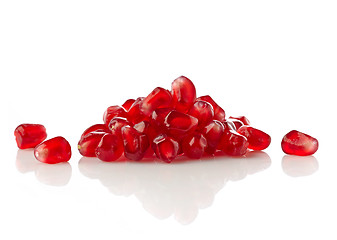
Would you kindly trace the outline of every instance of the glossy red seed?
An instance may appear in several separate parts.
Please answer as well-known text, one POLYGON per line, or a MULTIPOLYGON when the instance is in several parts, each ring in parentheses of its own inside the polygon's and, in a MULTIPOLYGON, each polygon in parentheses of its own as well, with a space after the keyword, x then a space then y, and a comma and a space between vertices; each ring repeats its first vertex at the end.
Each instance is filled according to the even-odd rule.
POLYGON ((216 150, 220 140, 224 132, 224 128, 223 124, 219 121, 218 120, 214 120, 206 126, 202 131, 202 132, 205 137, 207 141, 207 146, 204 151, 210 154, 213 154, 216 150))
POLYGON ((213 108, 211 104, 205 101, 199 100, 197 100, 190 109, 188 113, 188 114, 197 118, 198 120, 198 128, 201 129, 203 128, 209 123, 213 120, 214 114, 213 108))
POLYGON ((185 155, 190 158, 195 159, 200 159, 204 153, 207 146, 207 141, 205 137, 201 134, 199 133, 195 133, 195 134, 185 137, 182 142, 182 148, 185 155))
POLYGON ((240 127, 244 125, 243 122, 237 119, 227 119, 226 121, 230 123, 235 126, 235 130, 239 129, 240 127))
POLYGON ((122 127, 129 125, 133 125, 125 118, 119 117, 115 117, 110 121, 109 125, 109 129, 111 132, 113 134, 121 138, 121 131, 122 127))
POLYGON ((115 117, 122 117, 126 118, 127 117, 127 113, 123 107, 116 105, 115 105, 107 108, 105 112, 104 111, 103 120, 105 125, 108 126, 111 120, 115 117))
POLYGON ((246 137, 243 136, 235 131, 231 130, 230 129, 228 134, 223 134, 222 138, 220 140, 218 147, 221 150, 225 153, 232 156, 241 156, 245 154, 246 154, 248 146, 248 142, 246 137))
POLYGON ((171 106, 172 98, 171 93, 167 90, 163 88, 159 87, 157 87, 146 97, 144 99, 140 105, 140 111, 146 116, 150 116, 155 109, 160 108, 167 108, 171 106))
POLYGON ((18 148, 22 149, 33 148, 45 140, 47 136, 46 129, 43 125, 39 124, 21 124, 14 130, 14 134, 18 148))
POLYGON ((160 135, 154 139, 152 144, 152 148, 154 151, 157 157, 158 158, 168 163, 172 162, 177 156, 179 151, 179 145, 177 141, 172 138, 165 135, 160 135))
POLYGON ((147 136, 146 135, 139 132, 137 130, 130 126, 124 126, 122 129, 123 144, 124 148, 124 153, 125 157, 131 160, 137 160, 135 161, 141 160, 144 156, 149 146, 149 141, 147 136))
POLYGON ((167 129, 168 135, 175 137, 177 139, 181 138, 187 135, 192 133, 196 130, 198 123, 198 119, 192 116, 173 110, 166 117, 164 123, 167 129))
POLYGON ((144 98, 142 97, 138 97, 140 98, 137 98, 127 113, 127 118, 131 123, 135 124, 139 122, 144 120, 148 120, 150 118, 146 116, 141 112, 140 107, 142 105, 144 98))
POLYGON ((54 164, 62 162, 66 162, 70 160, 71 156, 71 147, 68 141, 64 138, 59 136, 45 141, 36 146, 34 150, 34 155, 37 160, 41 162, 50 164, 54 164))
POLYGON ((249 143, 248 148, 254 150, 263 150, 267 148, 270 145, 271 141, 271 137, 266 133, 260 130, 247 125, 243 125, 245 126, 242 126, 236 131, 240 134, 246 137, 248 142, 249 143))
POLYGON ((202 100, 207 102, 211 104, 213 108, 214 112, 214 118, 215 120, 219 120, 221 122, 225 121, 225 119, 226 115, 224 110, 208 95, 206 95, 204 96, 198 97, 197 100, 202 100))
POLYGON ((108 133, 102 137, 95 151, 96 157, 103 161, 108 162, 114 161, 121 157, 123 153, 123 143, 121 138, 114 134, 108 133))
POLYGON ((123 108, 127 111, 128 111, 135 101, 135 99, 129 99, 125 101, 122 105, 123 108))
POLYGON ((294 130, 292 130, 283 137, 281 144, 282 150, 287 154, 302 156, 306 156, 314 154, 318 149, 319 144, 317 139, 310 136, 310 135, 294 130))
POLYGON ((93 125, 88 128, 82 133, 81 138, 85 136, 87 134, 91 132, 104 132, 109 133, 110 131, 108 127, 104 124, 96 124, 94 125, 93 125))
POLYGON ((148 136, 150 142, 152 142, 152 140, 160 134, 158 130, 153 125, 153 124, 148 121, 143 121, 138 123, 133 126, 137 131, 148 136))
POLYGON ((106 133, 104 132, 90 132, 81 138, 78 143, 78 149, 81 155, 88 157, 95 157, 95 151, 101 139, 106 133))
POLYGON ((245 125, 250 125, 250 121, 244 116, 233 117, 231 116, 230 115, 229 119, 235 119, 239 120, 245 125))
POLYGON ((171 88, 172 98, 172 103, 175 109, 178 111, 186 113, 188 111, 195 101, 196 97, 196 90, 194 85, 192 81, 184 76, 180 76, 172 82, 171 88))
POLYGON ((161 127, 162 128, 165 124, 165 119, 168 114, 174 110, 171 108, 160 108, 162 109, 157 109, 152 113, 150 121, 151 123, 152 124, 157 127, 161 127))

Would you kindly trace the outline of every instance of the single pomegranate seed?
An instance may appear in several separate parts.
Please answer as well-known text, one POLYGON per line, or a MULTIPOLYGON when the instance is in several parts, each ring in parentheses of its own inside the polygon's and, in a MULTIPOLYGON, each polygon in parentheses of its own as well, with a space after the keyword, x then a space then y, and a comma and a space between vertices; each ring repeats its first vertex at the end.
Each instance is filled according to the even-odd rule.
POLYGON ((146 116, 150 116, 155 109, 160 108, 166 108, 171 106, 172 98, 171 93, 167 90, 163 88, 159 87, 157 87, 145 98, 144 99, 140 105, 140 111, 146 116))
POLYGON ((141 121, 133 126, 137 131, 148 136, 150 142, 152 142, 153 139, 159 135, 159 131, 155 128, 153 124, 148 121, 141 121))
POLYGON ((185 155, 190 158, 196 159, 200 159, 204 153, 205 149, 207 146, 207 141, 205 137, 203 135, 199 133, 195 133, 195 134, 185 137, 182 142, 182 148, 185 155))
POLYGON ((196 90, 194 85, 192 81, 184 76, 180 76, 172 82, 172 91, 171 89, 172 97, 172 103, 175 109, 178 111, 186 113, 188 111, 195 101, 196 97, 196 90))
POLYGON ((119 117, 115 117, 110 121, 109 126, 109 130, 110 130, 112 134, 116 135, 121 138, 121 131, 122 127, 129 125, 131 125, 131 123, 125 118, 119 117))
POLYGON ((178 154, 179 150, 179 145, 177 141, 176 141, 172 138, 165 135, 160 135, 154 139, 152 145, 152 147, 157 157, 158 158, 168 163, 172 162, 172 160, 176 158, 178 154))
POLYGON ((267 148, 270 145, 271 141, 271 137, 266 133, 260 130, 247 125, 243 125, 245 126, 242 126, 236 131, 240 134, 246 137, 248 142, 249 143, 248 148, 254 150, 263 150, 267 148))
POLYGON ((244 125, 243 122, 237 119, 227 119, 226 121, 231 124, 235 126, 235 130, 239 129, 240 127, 244 125))
POLYGON ((101 139, 106 133, 104 132, 91 132, 82 137, 78 143, 78 149, 81 155, 88 157, 95 157, 95 151, 101 139))
POLYGON ((124 108, 120 106, 116 105, 115 106, 111 106, 107 108, 105 112, 104 111, 103 120, 105 125, 108 126, 111 120, 115 117, 122 117, 126 118, 127 116, 127 114, 124 108))
POLYGON ((219 120, 221 122, 225 121, 225 111, 212 99, 209 95, 205 95, 200 97, 196 99, 198 100, 202 100, 207 102, 211 104, 213 108, 214 112, 214 118, 215 120, 219 120))
POLYGON ((211 104, 205 101, 199 100, 197 100, 190 109, 188 113, 188 114, 197 118, 198 120, 198 128, 201 129, 203 128, 209 123, 213 120, 214 114, 213 108, 211 104))
POLYGON ((202 131, 202 132, 205 137, 207 141, 207 148, 206 146, 205 152, 210 153, 208 154, 213 154, 216 150, 220 140, 224 132, 224 126, 221 122, 217 120, 214 120, 206 126, 202 131))
POLYGON ((116 160, 122 156, 123 152, 123 143, 121 138, 114 134, 107 133, 102 137, 95 151, 96 156, 101 160, 107 162, 115 161, 116 160))
POLYGON ((129 111, 130 107, 132 106, 135 101, 135 99, 129 99, 125 101, 122 105, 123 108, 127 111, 129 111))
POLYGON ((149 146, 149 143, 148 138, 146 135, 139 132, 137 130, 130 126, 124 126, 122 129, 123 142, 124 148, 124 153, 125 157, 131 160, 137 160, 135 161, 141 160, 144 156, 149 146))
POLYGON ((36 146, 34 150, 34 155, 37 160, 41 162, 50 164, 54 164, 62 162, 66 162, 70 160, 71 156, 71 147, 68 141, 64 138, 59 136, 45 141, 36 146))
POLYGON ((250 125, 250 121, 244 116, 233 117, 231 116, 230 115, 229 119, 235 119, 239 120, 245 125, 250 125))
POLYGON ((304 133, 294 130, 292 130, 283 137, 281 144, 282 150, 287 154, 302 156, 306 156, 314 154, 318 149, 319 143, 318 145, 318 140, 304 133))
POLYGON ((162 128, 165 124, 165 119, 168 114, 174 109, 170 108, 160 108, 162 109, 157 109, 152 113, 150 121, 154 126, 162 128))
POLYGON ((81 138, 82 138, 86 135, 91 132, 104 132, 109 133, 110 131, 108 127, 104 124, 96 124, 94 125, 93 125, 88 128, 82 133, 81 138))
POLYGON ((166 117, 164 123, 167 129, 167 131, 169 135, 174 137, 177 139, 181 138, 187 135, 192 133, 196 130, 198 123, 198 119, 192 116, 173 110, 166 117))
POLYGON ((47 136, 46 129, 43 125, 39 124, 21 124, 15 129, 14 134, 18 148, 22 149, 33 148, 45 140, 47 136))
POLYGON ((223 134, 222 138, 220 140, 218 147, 221 150, 225 153, 232 156, 241 156, 245 154, 246 154, 248 146, 248 142, 246 137, 243 136, 235 131, 231 130, 230 129, 228 134, 223 134))
POLYGON ((143 114, 140 109, 140 107, 142 104, 144 99, 143 97, 138 97, 130 108, 127 114, 127 118, 131 123, 135 124, 139 122, 144 120, 148 120, 148 117, 143 114))

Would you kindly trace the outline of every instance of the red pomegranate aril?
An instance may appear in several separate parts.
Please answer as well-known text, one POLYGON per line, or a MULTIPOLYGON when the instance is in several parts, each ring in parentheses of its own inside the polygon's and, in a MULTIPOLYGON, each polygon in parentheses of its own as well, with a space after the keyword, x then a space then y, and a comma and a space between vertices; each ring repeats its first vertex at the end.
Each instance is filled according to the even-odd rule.
POLYGON ((123 108, 127 111, 129 111, 130 107, 132 106, 135 101, 135 99, 129 99, 125 101, 122 105, 123 108))
POLYGON ((244 116, 233 117, 231 116, 230 115, 229 119, 235 119, 239 120, 245 125, 250 125, 250 121, 244 116))
POLYGON ((106 133, 104 132, 90 132, 81 138, 78 143, 78 149, 81 155, 88 157, 95 157, 95 151, 101 139, 106 133))
POLYGON ((206 126, 202 131, 202 132, 205 137, 207 141, 207 146, 204 151, 210 154, 213 154, 216 150, 220 140, 224 132, 224 128, 223 124, 219 121, 218 120, 214 120, 206 126))
POLYGON ((165 124, 165 119, 168 114, 174 109, 170 108, 159 108, 161 109, 157 109, 152 113, 150 121, 151 123, 152 124, 157 127, 163 127, 165 124))
POLYGON ((141 121, 133 126, 137 131, 148 136, 150 142, 152 142, 152 141, 155 137, 159 135, 159 131, 155 128, 153 124, 148 121, 141 121))
POLYGON ((88 128, 82 133, 81 138, 88 134, 88 133, 93 132, 102 132, 109 133, 110 131, 108 127, 104 124, 96 124, 94 125, 93 125, 88 128))
POLYGON ((181 138, 187 135, 192 133, 196 130, 198 123, 198 119, 192 116, 173 110, 166 117, 164 123, 167 129, 168 135, 175 137, 177 139, 181 138))
POLYGON ((184 76, 180 76, 172 82, 171 88, 172 98, 172 104, 174 108, 178 111, 186 113, 188 111, 195 101, 196 97, 196 90, 194 85, 192 81, 186 77, 184 76))
POLYGON ((34 155, 37 160, 41 162, 50 164, 54 164, 62 162, 66 162, 70 160, 71 156, 71 147, 68 141, 64 138, 60 136, 58 136, 45 141, 36 146, 34 150, 34 155))
POLYGON ((140 97, 136 99, 133 105, 132 105, 127 113, 127 118, 131 123, 135 124, 139 122, 144 120, 148 120, 148 117, 143 114, 140 109, 141 104, 142 105, 144 98, 145 97, 140 97))
POLYGON ((111 132, 111 133, 116 135, 121 138, 121 131, 122 127, 129 125, 133 125, 125 118, 119 117, 115 117, 110 121, 109 125, 109 129, 111 132))
POLYGON ((248 142, 249 143, 248 148, 254 150, 263 150, 267 148, 270 145, 271 141, 271 137, 266 133, 260 130, 247 125, 243 125, 245 126, 242 126, 236 131, 240 134, 246 137, 248 142))
POLYGON ((222 138, 220 140, 218 147, 221 150, 225 153, 232 156, 241 156, 245 154, 246 154, 248 146, 248 142, 246 137, 243 136, 235 131, 231 130, 229 130, 229 134, 223 134, 222 138))
POLYGON ((224 110, 208 95, 206 95, 204 96, 198 97, 197 100, 202 100, 207 102, 211 104, 213 108, 214 112, 214 118, 215 120, 219 120, 221 122, 225 121, 225 119, 226 115, 224 110))
POLYGON ((140 111, 146 116, 150 116, 155 109, 160 108, 167 108, 171 106, 172 98, 171 93, 167 90, 163 88, 159 87, 157 87, 146 97, 144 99, 140 105, 140 111))
POLYGON ((33 148, 35 147, 42 142, 47 138, 46 128, 43 125, 39 124, 21 124, 14 130, 14 134, 18 148, 22 149, 33 148))
POLYGON ((152 144, 152 148, 154 151, 157 157, 158 158, 168 163, 172 162, 177 156, 179 151, 179 145, 177 141, 172 138, 165 135, 160 135, 154 139, 152 144))
POLYGON ((123 152, 123 143, 121 138, 114 134, 108 133, 102 137, 95 151, 96 156, 101 160, 107 162, 115 161, 116 160, 122 156, 123 152))
POLYGON ((302 156, 306 156, 314 154, 318 149, 319 144, 317 139, 307 134, 300 132, 296 130, 292 130, 283 137, 281 144, 282 149, 286 154, 302 156))
POLYGON ((105 125, 108 126, 111 120, 115 117, 122 117, 126 118, 127 117, 127 113, 123 107, 116 105, 115 105, 107 108, 105 112, 104 111, 103 120, 105 125))
POLYGON ((226 121, 230 123, 235 126, 235 130, 239 129, 240 127, 244 125, 243 122, 237 119, 227 119, 226 121))
POLYGON ((213 120, 214 114, 213 108, 211 104, 205 101, 199 100, 197 100, 190 109, 188 113, 190 115, 197 118, 198 120, 198 128, 201 129, 203 128, 209 123, 213 120))
POLYGON ((185 155, 190 158, 195 159, 200 159, 204 153, 207 146, 207 141, 205 137, 201 134, 199 133, 195 133, 195 134, 185 137, 182 142, 182 148, 185 155))
POLYGON ((137 130, 130 126, 124 126, 122 129, 122 133, 124 150, 124 154, 126 158, 137 161, 142 159, 144 156, 149 146, 149 141, 147 136, 146 135, 139 132, 137 130))

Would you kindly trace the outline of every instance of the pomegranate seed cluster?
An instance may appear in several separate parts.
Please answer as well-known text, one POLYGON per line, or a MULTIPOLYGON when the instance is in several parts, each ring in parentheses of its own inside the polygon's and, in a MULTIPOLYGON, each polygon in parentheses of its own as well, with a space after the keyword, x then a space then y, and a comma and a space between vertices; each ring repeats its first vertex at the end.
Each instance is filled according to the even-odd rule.
MULTIPOLYGON (((148 96, 127 100, 120 106, 116 105, 108 107, 103 115, 103 123, 92 125, 83 132, 78 143, 78 149, 81 155, 88 157, 96 157, 103 161, 110 162, 119 159, 123 154, 128 159, 138 161, 146 157, 156 157, 168 163, 172 162, 177 156, 184 155, 193 159, 199 159, 206 154, 212 155, 217 152, 222 152, 231 156, 243 156, 250 150, 264 150, 270 145, 271 137, 266 133, 253 127, 245 116, 227 118, 225 112, 209 95, 197 97, 195 87, 191 80, 182 75, 172 82, 171 91, 160 87, 155 88, 148 96)), ((41 162, 52 164, 69 161, 71 157, 71 146, 66 139, 60 136, 45 140, 47 136, 46 129, 42 124, 21 124, 14 130, 17 146, 21 149, 34 148, 34 157, 41 162)), ((282 150, 287 154, 305 156, 314 154, 318 148, 318 140, 300 131, 293 130, 284 136, 281 143, 282 150)))
POLYGON ((178 155, 184 155, 193 159, 199 159, 205 154, 214 154, 217 150, 232 156, 244 156, 248 150, 262 150, 268 147, 271 141, 270 136, 262 131, 250 126, 249 120, 244 116, 227 118, 224 110, 208 95, 197 97, 195 87, 191 80, 186 77, 182 76, 174 80, 170 91, 160 87, 155 88, 148 96, 134 99, 129 99, 121 106, 109 106, 103 114, 103 123, 91 126, 84 131, 78 143, 78 150, 83 156, 96 157, 103 161, 115 161, 123 155, 128 159, 138 161, 145 157, 150 157, 154 155, 165 162, 172 162, 178 155))

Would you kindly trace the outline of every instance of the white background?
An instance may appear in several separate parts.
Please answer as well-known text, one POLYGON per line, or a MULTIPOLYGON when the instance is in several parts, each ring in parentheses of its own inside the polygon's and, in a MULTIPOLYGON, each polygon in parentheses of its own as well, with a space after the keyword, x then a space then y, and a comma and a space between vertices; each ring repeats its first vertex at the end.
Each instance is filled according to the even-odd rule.
POLYGON ((336 136, 336 92, 334 84, 337 78, 337 2, 332 0, 234 1, 36 1, 0 0, 0 11, 1 148, 0 175, 1 192, 0 209, 0 239, 140 239, 196 239, 225 239, 336 239, 337 198, 335 194, 337 181, 336 136), (168 164, 156 163, 117 163, 105 164, 94 158, 81 158, 76 148, 81 132, 87 127, 102 120, 102 115, 107 106, 123 103, 127 99, 146 95, 158 85, 169 89, 172 81, 181 74, 189 77, 195 84, 198 95, 209 94, 223 107, 228 115, 246 115, 253 125, 271 134, 272 143, 265 153, 256 153, 240 159, 222 158, 168 164), (32 150, 18 152, 13 135, 14 128, 21 123, 40 123, 46 126, 49 138, 62 135, 72 144, 73 155, 69 163, 50 166, 39 163, 33 158, 32 150), (320 147, 315 156, 298 158, 286 156, 281 150, 280 142, 284 134, 293 129, 305 132, 319 139, 320 147))

